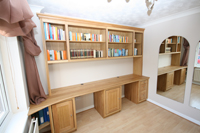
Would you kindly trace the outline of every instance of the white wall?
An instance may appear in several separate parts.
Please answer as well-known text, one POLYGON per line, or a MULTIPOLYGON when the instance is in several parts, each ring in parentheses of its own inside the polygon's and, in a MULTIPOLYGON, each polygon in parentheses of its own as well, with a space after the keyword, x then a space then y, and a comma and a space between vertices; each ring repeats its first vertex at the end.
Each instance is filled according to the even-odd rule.
POLYGON ((149 84, 149 100, 172 111, 177 114, 182 116, 199 124, 200 124, 200 110, 195 109, 191 107, 190 107, 189 103, 191 88, 192 79, 193 71, 196 46, 198 42, 200 39, 200 12, 195 14, 163 22, 149 26, 145 27, 144 42, 144 46, 143 75, 149 76, 150 77, 149 84), (156 94, 157 83, 158 59, 158 53, 160 45, 161 42, 166 38, 175 35, 179 35, 185 37, 188 41, 190 45, 190 50, 189 61, 187 79, 185 93, 184 103, 180 103, 167 98, 156 94))
MULTIPOLYGON (((63 63, 61 64, 49 65, 49 69, 51 88, 53 89, 61 87, 66 86, 84 83, 93 81, 98 80, 114 77, 125 75, 134 73, 133 72, 133 59, 115 59, 111 60, 89 61, 83 62, 63 63)), ((34 6, 30 5, 31 9, 35 16, 31 19, 36 23, 37 27, 34 29, 35 37, 35 38, 38 44, 42 50, 43 51, 42 37, 40 23, 39 19, 36 15, 36 12, 40 12, 41 8, 42 7, 34 6)), ((46 93, 46 95, 48 91, 46 77, 45 65, 44 58, 45 58, 43 52, 36 58, 37 68, 38 66, 38 68, 41 81, 46 93)), ((83 96, 76 99, 76 104, 77 112, 84 111, 82 110, 87 109, 93 107, 93 94, 90 94, 83 96)))
POLYGON ((172 65, 171 64, 171 55, 170 54, 168 55, 161 55, 159 56, 158 54, 158 68, 168 66, 172 65))

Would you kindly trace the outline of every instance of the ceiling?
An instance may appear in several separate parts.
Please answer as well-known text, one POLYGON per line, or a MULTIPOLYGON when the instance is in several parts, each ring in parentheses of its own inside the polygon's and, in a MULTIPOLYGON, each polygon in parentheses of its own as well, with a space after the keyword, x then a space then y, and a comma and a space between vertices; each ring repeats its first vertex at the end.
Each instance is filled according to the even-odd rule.
POLYGON ((27 0, 29 4, 33 5, 42 6, 44 7, 41 12, 43 13, 47 13, 60 15, 69 17, 78 18, 97 21, 112 23, 123 25, 134 26, 142 25, 160 18, 168 16, 177 13, 185 11, 190 9, 195 8, 200 6, 200 0, 159 0, 155 2, 154 8, 150 16, 147 15, 147 9, 146 5, 145 0, 130 0, 128 3, 124 0, 113 0, 109 3, 108 0, 27 0))

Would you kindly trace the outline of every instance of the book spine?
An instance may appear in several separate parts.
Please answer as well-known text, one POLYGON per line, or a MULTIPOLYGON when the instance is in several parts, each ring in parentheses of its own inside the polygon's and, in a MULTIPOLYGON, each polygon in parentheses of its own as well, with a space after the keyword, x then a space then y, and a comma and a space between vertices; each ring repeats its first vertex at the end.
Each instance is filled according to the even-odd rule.
POLYGON ((44 115, 43 110, 40 110, 39 112, 39 116, 40 124, 43 124, 44 122, 44 115))
POLYGON ((52 35, 52 31, 51 24, 49 24, 50 36, 51 41, 53 39, 52 35))
POLYGON ((48 23, 45 23, 46 27, 47 39, 48 40, 49 40, 49 36, 48 29, 48 23))
POLYGON ((50 61, 50 54, 48 49, 47 52, 47 60, 50 61))
POLYGON ((45 40, 47 40, 47 36, 46 27, 46 23, 43 23, 44 30, 45 36, 45 40))
POLYGON ((54 60, 57 60, 57 53, 54 49, 54 60))
POLYGON ((48 39, 50 39, 50 30, 49 23, 47 23, 48 29, 48 39))

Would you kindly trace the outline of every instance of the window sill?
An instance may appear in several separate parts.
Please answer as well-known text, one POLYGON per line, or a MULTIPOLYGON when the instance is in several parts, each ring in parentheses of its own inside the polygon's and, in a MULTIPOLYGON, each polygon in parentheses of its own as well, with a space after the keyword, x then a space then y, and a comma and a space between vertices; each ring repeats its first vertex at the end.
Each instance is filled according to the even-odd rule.
POLYGON ((27 123, 28 117, 27 113, 28 115, 28 110, 27 110, 25 111, 24 111, 14 114, 13 115, 5 130, 5 133, 24 133, 27 123))

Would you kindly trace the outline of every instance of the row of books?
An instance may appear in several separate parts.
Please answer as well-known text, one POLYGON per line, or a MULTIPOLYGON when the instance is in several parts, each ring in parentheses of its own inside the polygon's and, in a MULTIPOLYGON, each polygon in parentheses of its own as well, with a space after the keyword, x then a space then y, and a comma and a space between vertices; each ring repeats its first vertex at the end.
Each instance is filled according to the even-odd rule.
POLYGON ((47 59, 48 61, 53 60, 66 60, 67 59, 67 55, 66 51, 61 51, 51 50, 47 50, 47 59))
POLYGON ((103 56, 103 50, 99 50, 87 49, 82 49, 76 50, 78 49, 74 50, 76 49, 71 49, 70 52, 71 59, 82 58, 102 58, 103 56))
POLYGON ((83 33, 76 33, 69 31, 69 40, 72 41, 102 41, 102 34, 97 34, 83 33))
POLYGON ((109 48, 108 51, 108 57, 113 57, 124 56, 128 56, 128 49, 117 49, 109 48))
POLYGON ((52 26, 50 25, 52 24, 47 23, 43 23, 44 25, 45 39, 48 40, 65 40, 65 31, 62 30, 64 29, 58 29, 58 27, 52 26))
POLYGON ((48 107, 45 108, 31 115, 31 118, 36 118, 34 119, 38 118, 38 121, 39 125, 40 125, 48 121, 50 121, 49 116, 49 112, 48 107))
POLYGON ((111 42, 119 42, 128 43, 128 37, 124 36, 116 35, 112 34, 110 35, 108 31, 108 41, 111 42))
POLYGON ((172 39, 166 39, 166 43, 172 43, 172 39))

